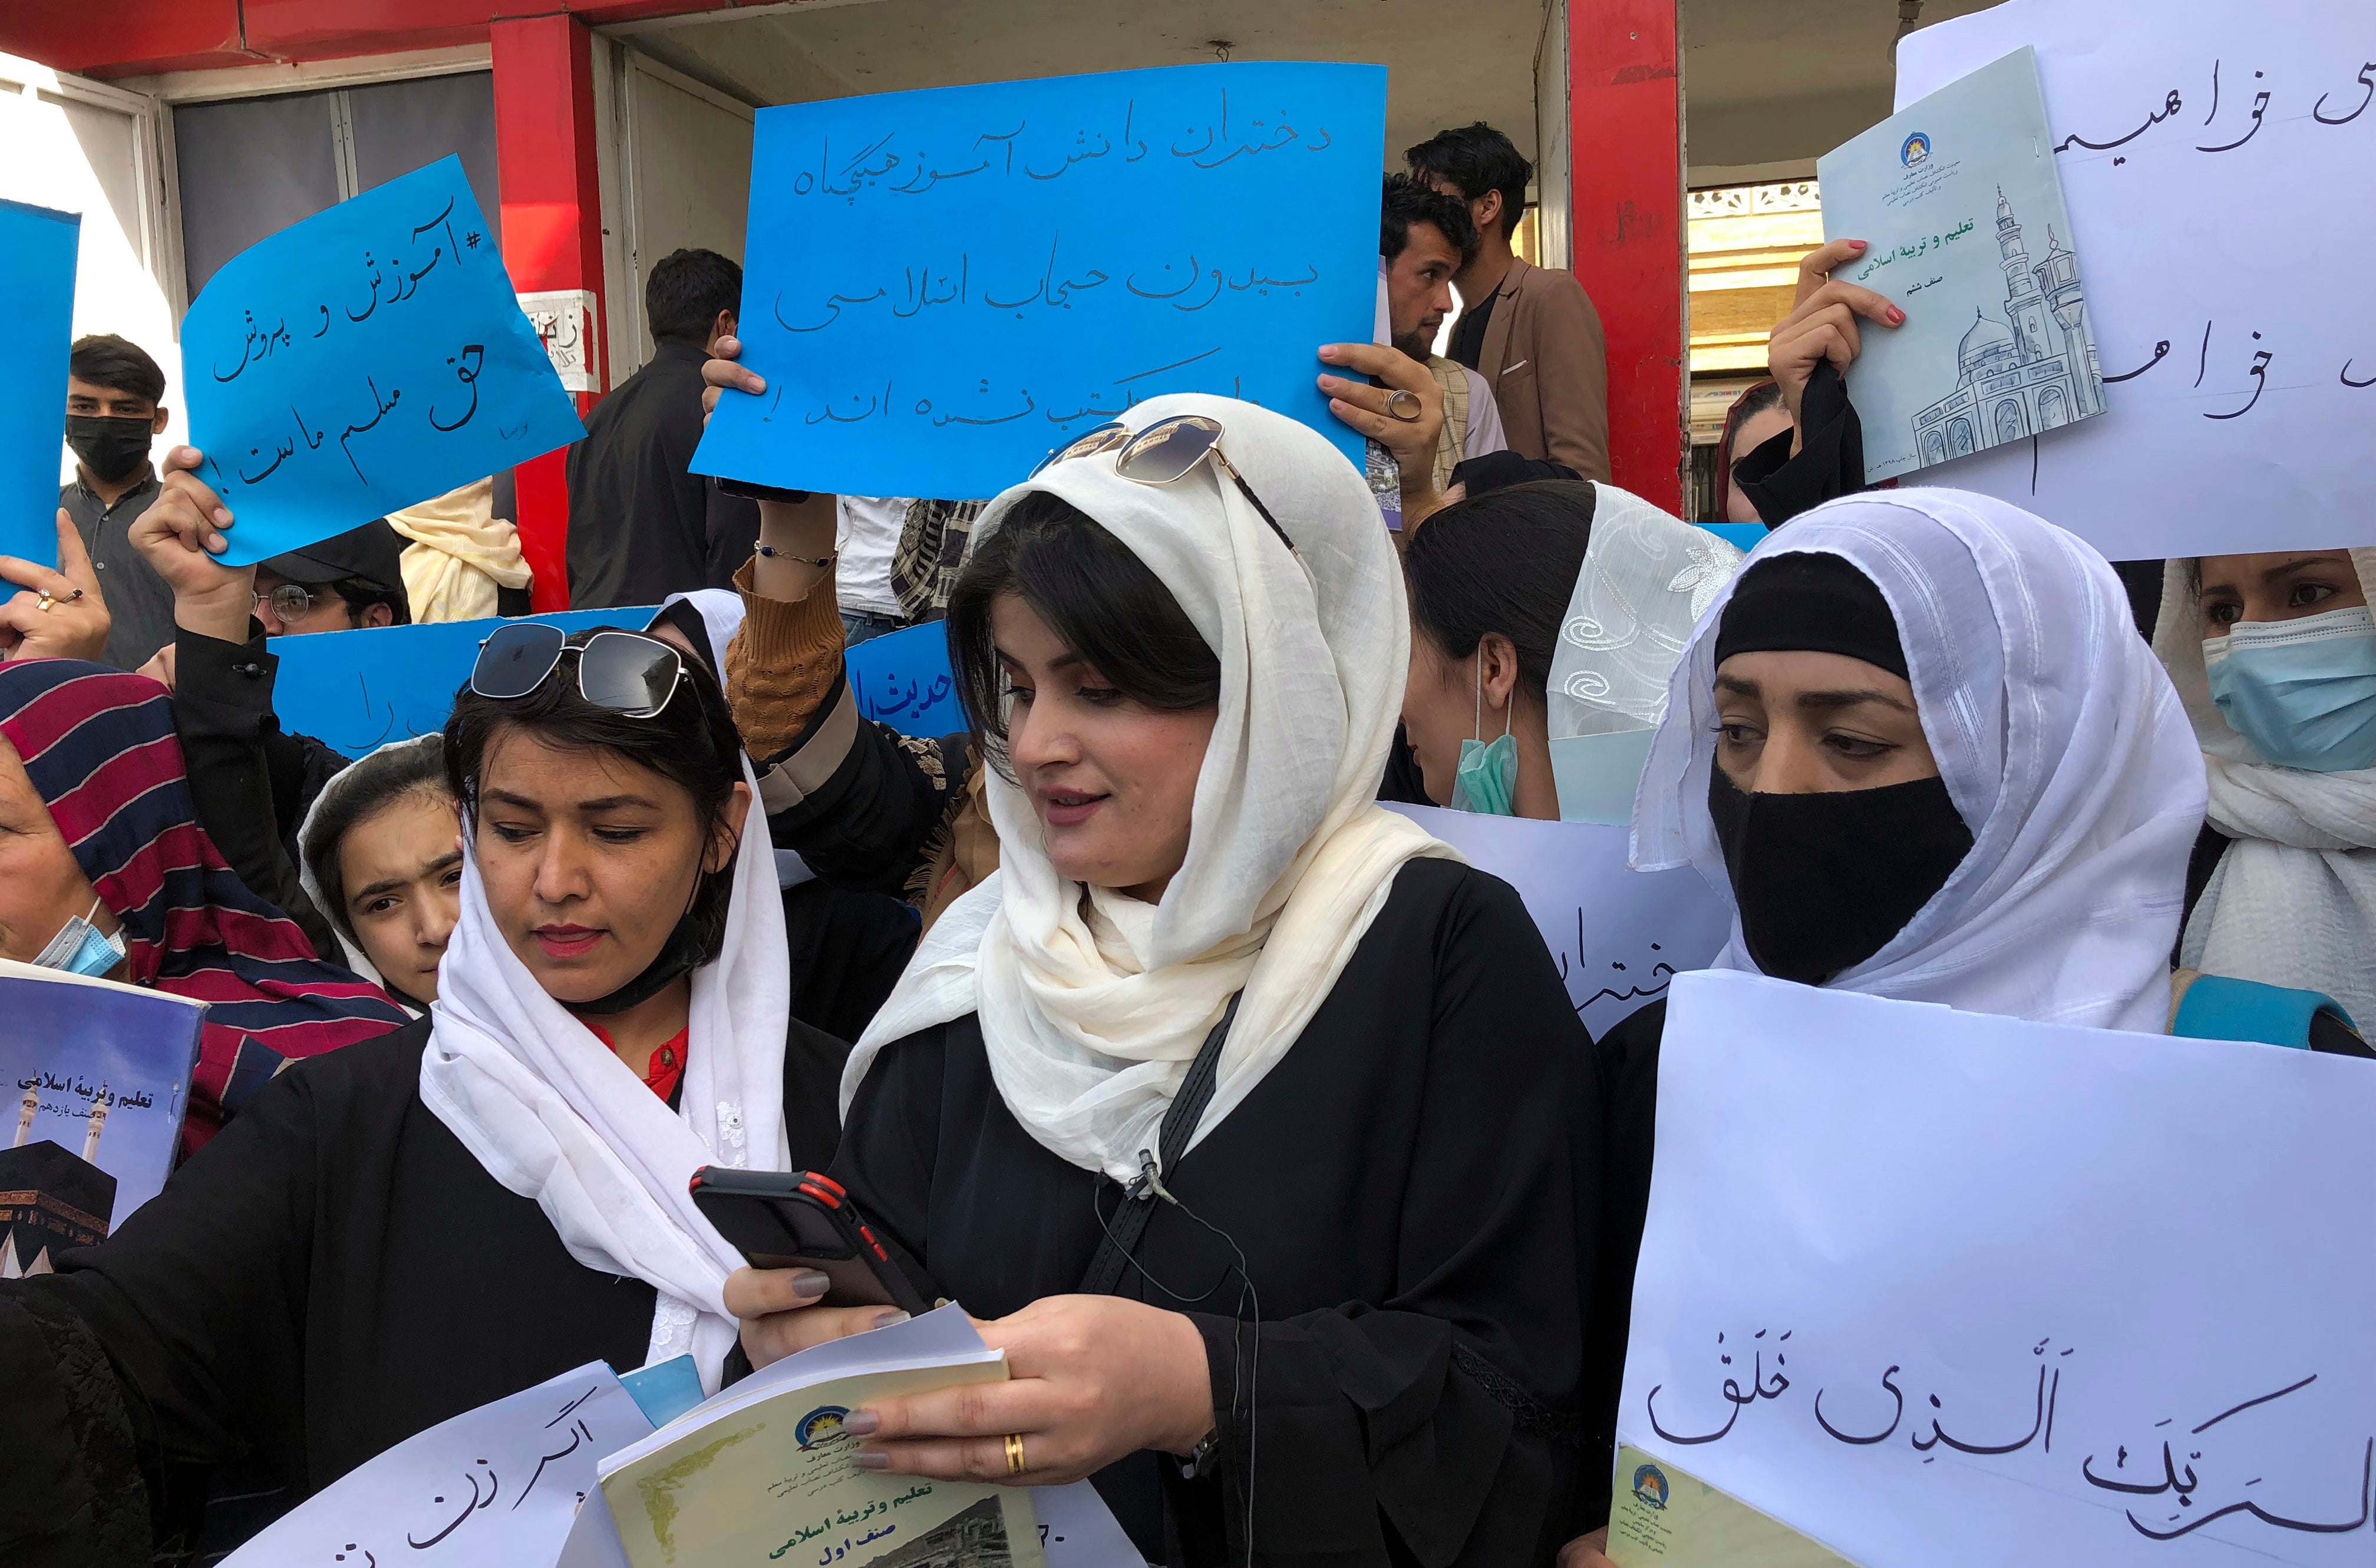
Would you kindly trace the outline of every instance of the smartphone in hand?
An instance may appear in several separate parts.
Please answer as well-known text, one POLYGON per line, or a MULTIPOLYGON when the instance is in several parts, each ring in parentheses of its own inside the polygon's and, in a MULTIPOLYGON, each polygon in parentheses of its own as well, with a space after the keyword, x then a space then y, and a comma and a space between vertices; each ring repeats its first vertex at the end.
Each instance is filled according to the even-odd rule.
POLYGON ((704 1166, 692 1177, 691 1191, 697 1207, 754 1267, 765 1268, 814 1268, 832 1282, 821 1304, 838 1307, 885 1304, 919 1315, 933 1309, 931 1296, 912 1283, 849 1201, 845 1189, 826 1176, 810 1171, 775 1172, 704 1166))

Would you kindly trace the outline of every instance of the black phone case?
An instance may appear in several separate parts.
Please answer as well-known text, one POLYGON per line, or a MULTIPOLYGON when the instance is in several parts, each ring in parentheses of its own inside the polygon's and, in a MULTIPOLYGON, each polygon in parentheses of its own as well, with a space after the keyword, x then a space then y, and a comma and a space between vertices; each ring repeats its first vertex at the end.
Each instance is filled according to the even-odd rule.
POLYGON ((821 1304, 838 1307, 885 1304, 917 1315, 932 1309, 933 1300, 917 1287, 854 1207, 838 1183, 814 1172, 765 1172, 706 1167, 695 1174, 691 1190, 697 1207, 754 1268, 810 1267, 824 1273, 831 1282, 821 1304))

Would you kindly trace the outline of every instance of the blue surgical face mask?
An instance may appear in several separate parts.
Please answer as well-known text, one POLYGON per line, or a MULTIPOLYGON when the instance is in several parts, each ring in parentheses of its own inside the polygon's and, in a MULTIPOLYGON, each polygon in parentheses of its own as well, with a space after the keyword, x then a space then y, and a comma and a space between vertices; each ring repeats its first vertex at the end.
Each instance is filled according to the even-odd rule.
POLYGON ((126 951, 120 938, 105 935, 90 923, 89 916, 97 912, 100 901, 96 898, 86 917, 70 917, 33 961, 38 966, 56 968, 74 974, 95 977, 102 976, 125 960, 126 951))
POLYGON ((2225 637, 2204 639, 2204 656, 2211 696, 2227 721, 2270 763, 2324 773, 2376 766, 2376 617, 2364 606, 2280 622, 2235 624, 2225 637))
MULTIPOLYGON (((1451 809, 1503 816, 1515 816, 1515 742, 1509 730, 1509 711, 1506 707, 1504 734, 1490 742, 1474 737, 1462 742, 1450 803, 1451 809)), ((1479 662, 1477 712, 1472 731, 1481 731, 1481 657, 1479 662)))

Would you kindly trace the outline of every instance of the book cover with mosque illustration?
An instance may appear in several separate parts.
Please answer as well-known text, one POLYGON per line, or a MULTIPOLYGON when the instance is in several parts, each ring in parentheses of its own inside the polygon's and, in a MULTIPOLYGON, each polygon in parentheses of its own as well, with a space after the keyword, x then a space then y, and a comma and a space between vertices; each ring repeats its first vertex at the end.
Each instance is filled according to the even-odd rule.
POLYGON ((1867 482, 1900 476, 1990 447, 2026 440, 2104 411, 2104 388, 2032 50, 2026 46, 1940 89, 1818 160, 1825 237, 1865 239, 1866 253, 1832 274, 1884 294, 1907 313, 1895 329, 1859 319, 1862 350, 1847 381, 1862 426, 1867 482))

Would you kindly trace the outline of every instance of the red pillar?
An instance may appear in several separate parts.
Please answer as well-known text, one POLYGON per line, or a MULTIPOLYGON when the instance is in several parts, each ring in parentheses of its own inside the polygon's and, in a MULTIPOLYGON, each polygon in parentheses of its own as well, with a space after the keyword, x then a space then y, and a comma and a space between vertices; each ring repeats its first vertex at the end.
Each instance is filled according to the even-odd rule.
MULTIPOLYGON (((490 24, 505 260, 517 291, 581 290, 592 292, 595 386, 608 386, 602 315, 601 222, 597 162, 590 32, 571 16, 555 14, 490 24)), ((515 468, 522 548, 535 575, 533 603, 538 612, 567 609, 565 450, 556 450, 515 468)), ((600 391, 576 395, 581 415, 590 411, 600 391)))
POLYGON ((1687 423, 1684 398, 1686 275, 1677 0, 1568 0, 1573 267, 1600 314, 1607 339, 1610 453, 1613 482, 1680 516, 1687 423))

